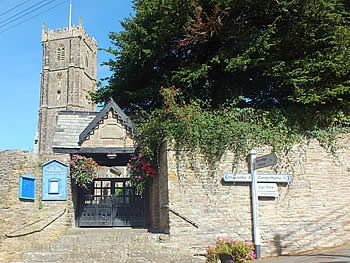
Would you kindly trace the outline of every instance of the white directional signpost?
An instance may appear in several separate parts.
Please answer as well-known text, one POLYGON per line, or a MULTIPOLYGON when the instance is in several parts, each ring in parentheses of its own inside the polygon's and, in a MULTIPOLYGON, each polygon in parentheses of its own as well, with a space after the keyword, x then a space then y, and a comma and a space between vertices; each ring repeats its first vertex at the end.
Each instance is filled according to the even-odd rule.
POLYGON ((277 157, 274 152, 260 157, 256 157, 257 152, 252 150, 250 153, 250 173, 242 174, 224 173, 223 177, 223 181, 228 182, 240 183, 247 182, 251 182, 252 205, 253 229, 255 251, 258 260, 261 256, 261 246, 259 225, 258 210, 258 196, 265 197, 272 197, 274 198, 278 196, 277 187, 277 183, 289 183, 291 179, 291 176, 287 174, 256 174, 256 170, 265 167, 271 166, 277 164, 277 157))
POLYGON ((257 152, 252 150, 251 149, 250 156, 250 169, 252 182, 251 183, 252 212, 253 222, 253 235, 255 250, 256 255, 257 259, 260 259, 261 255, 261 249, 260 230, 259 225, 258 210, 258 206, 257 185, 257 180, 255 167, 255 161, 257 152))

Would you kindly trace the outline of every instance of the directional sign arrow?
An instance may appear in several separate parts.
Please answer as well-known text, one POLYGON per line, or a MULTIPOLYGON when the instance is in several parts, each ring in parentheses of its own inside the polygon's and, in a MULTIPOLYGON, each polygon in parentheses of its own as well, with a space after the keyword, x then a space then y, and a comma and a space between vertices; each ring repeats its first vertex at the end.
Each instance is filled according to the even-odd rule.
MULTIPOLYGON (((257 181, 260 182, 283 183, 289 183, 291 180, 291 176, 287 174, 258 174, 257 177, 257 181)), ((252 181, 251 176, 251 174, 236 174, 225 172, 222 178, 225 182, 250 182, 252 181)))
POLYGON ((277 162, 277 156, 273 151, 272 153, 259 157, 255 158, 254 165, 254 169, 258 169, 269 166, 275 165, 277 162))

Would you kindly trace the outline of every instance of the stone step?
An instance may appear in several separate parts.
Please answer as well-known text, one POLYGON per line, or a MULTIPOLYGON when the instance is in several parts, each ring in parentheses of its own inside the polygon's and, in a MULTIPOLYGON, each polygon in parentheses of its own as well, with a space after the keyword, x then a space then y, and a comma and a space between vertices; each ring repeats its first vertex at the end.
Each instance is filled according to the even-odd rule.
POLYGON ((138 231, 136 232, 132 230, 126 231, 117 231, 119 230, 101 232, 93 230, 94 233, 79 232, 69 233, 59 239, 55 242, 50 244, 46 247, 39 248, 40 250, 61 251, 68 251, 75 250, 79 248, 79 250, 94 250, 105 249, 109 248, 114 249, 118 245, 118 249, 127 248, 134 246, 146 248, 149 247, 148 242, 155 242, 155 237, 145 231, 138 231))
POLYGON ((159 242, 159 235, 148 233, 146 229, 118 228, 71 228, 63 235, 55 241, 48 244, 41 245, 28 251, 23 252, 21 260, 14 261, 10 263, 67 263, 74 262, 95 263, 127 263, 132 262, 147 263, 178 262, 185 263, 196 262, 200 263, 204 262, 203 258, 190 257, 191 255, 174 247, 169 244, 159 242))
MULTIPOLYGON (((58 263, 77 262, 82 262, 86 263, 93 262, 103 263, 132 262, 168 262, 185 262, 183 261, 192 262, 197 262, 189 259, 183 259, 175 255, 167 254, 162 254, 161 258, 158 254, 155 258, 155 252, 149 253, 139 253, 135 254, 124 252, 119 251, 118 253, 110 253, 106 252, 99 252, 83 253, 75 252, 71 253, 67 252, 33 252, 26 254, 23 261, 15 261, 17 262, 36 263, 43 262, 47 263, 52 262, 58 263)), ((196 261, 199 262, 204 262, 202 261, 196 261)))

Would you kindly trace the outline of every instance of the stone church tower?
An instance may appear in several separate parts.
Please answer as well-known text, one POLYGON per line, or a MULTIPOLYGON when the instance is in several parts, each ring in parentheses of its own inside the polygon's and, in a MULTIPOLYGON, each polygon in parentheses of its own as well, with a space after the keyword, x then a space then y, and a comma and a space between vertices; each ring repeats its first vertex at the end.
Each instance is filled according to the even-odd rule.
POLYGON ((39 116, 38 127, 38 133, 36 143, 36 151, 41 154, 51 153, 53 138, 56 131, 56 117, 58 112, 65 111, 96 111, 96 106, 87 99, 88 91, 96 91, 97 67, 97 43, 95 39, 88 36, 82 25, 82 20, 80 17, 79 26, 73 26, 69 28, 59 29, 55 31, 49 30, 45 31, 45 25, 42 26, 42 39, 43 53, 41 79, 39 116))

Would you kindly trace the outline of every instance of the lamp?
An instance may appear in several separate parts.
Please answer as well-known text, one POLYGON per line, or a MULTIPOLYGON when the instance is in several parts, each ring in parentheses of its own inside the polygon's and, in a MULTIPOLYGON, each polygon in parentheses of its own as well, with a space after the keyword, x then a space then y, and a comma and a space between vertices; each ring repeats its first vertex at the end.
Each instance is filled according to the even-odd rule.
POLYGON ((109 153, 106 155, 108 159, 112 160, 116 158, 117 156, 117 154, 113 153, 109 153))

